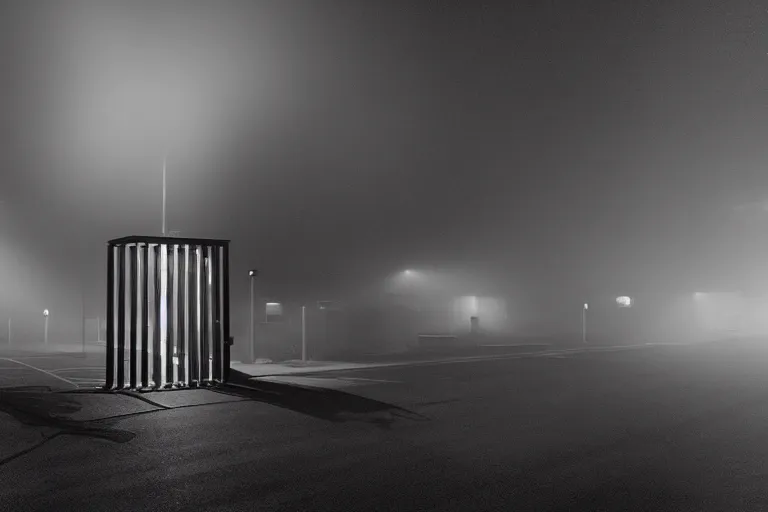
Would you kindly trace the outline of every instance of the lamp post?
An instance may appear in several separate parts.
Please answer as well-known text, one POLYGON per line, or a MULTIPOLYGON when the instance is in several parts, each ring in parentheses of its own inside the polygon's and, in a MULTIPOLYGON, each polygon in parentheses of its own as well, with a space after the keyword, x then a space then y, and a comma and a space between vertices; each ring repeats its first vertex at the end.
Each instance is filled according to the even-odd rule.
POLYGON ((44 343, 47 347, 48 343, 48 335, 49 315, 49 311, 48 309, 44 309, 43 313, 44 319, 44 343))
POLYGON ((582 339, 583 343, 587 343, 587 316, 588 304, 584 302, 582 313, 582 339))
POLYGON ((82 347, 82 351, 84 355, 86 351, 86 343, 85 339, 86 335, 86 329, 85 306, 85 292, 83 288, 85 284, 81 284, 81 329, 82 347))
POLYGON ((302 362, 306 362, 307 358, 306 334, 306 306, 303 305, 302 308, 302 362))
POLYGON ((250 360, 252 364, 255 361, 254 346, 254 281, 259 272, 255 269, 251 269, 249 272, 250 290, 250 316, 249 333, 250 355, 250 360))
MULTIPOLYGON (((8 341, 9 347, 12 343, 12 318, 9 311, 9 315, 7 323, 8 341)), ((5 200, 0 200, 0 207, 4 210, 7 204, 5 200)), ((8 217, 5 211, 1 212, 5 215, 0 216, 0 221, 4 221, 8 217)), ((3 228, 1 234, 5 234, 5 223, 3 223, 0 228, 3 228)))
POLYGON ((166 180, 166 170, 167 158, 165 155, 163 159, 162 180, 162 235, 165 236, 166 234, 166 197, 167 193, 166 180))

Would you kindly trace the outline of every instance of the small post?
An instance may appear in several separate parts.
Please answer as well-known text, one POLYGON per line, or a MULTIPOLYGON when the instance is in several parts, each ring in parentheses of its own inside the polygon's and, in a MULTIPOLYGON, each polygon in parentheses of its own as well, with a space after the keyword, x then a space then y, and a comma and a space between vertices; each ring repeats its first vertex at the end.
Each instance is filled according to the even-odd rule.
POLYGON ((249 271, 250 297, 250 313, 249 336, 250 363, 255 363, 254 332, 255 328, 254 323, 254 280, 257 275, 257 270, 253 269, 249 271))
POLYGON ((306 306, 302 306, 302 361, 306 363, 307 357, 306 334, 306 306))
POLYGON ((86 335, 85 298, 85 294, 83 289, 81 287, 81 325, 82 353, 85 354, 86 352, 86 340, 85 342, 86 335))
POLYGON ((470 317, 470 331, 473 335, 477 335, 479 332, 479 317, 477 316, 474 316, 470 317))
POLYGON ((48 343, 48 333, 49 317, 49 313, 48 309, 45 309, 43 313, 44 317, 44 343, 47 347, 48 343))

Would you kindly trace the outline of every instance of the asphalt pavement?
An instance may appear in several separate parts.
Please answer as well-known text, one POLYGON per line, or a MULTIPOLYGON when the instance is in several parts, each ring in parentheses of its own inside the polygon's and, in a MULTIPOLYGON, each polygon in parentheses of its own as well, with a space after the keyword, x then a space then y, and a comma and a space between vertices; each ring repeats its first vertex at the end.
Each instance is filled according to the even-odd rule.
POLYGON ((75 388, 85 388, 103 386, 105 382, 105 355, 103 348, 86 352, 53 352, 47 353, 39 351, 0 351, 0 389, 9 387, 30 386, 48 386, 55 390, 69 390, 75 388))
POLYGON ((730 343, 684 346, 660 346, 584 352, 564 352, 525 358, 471 359, 427 365, 386 367, 267 377, 185 398, 176 391, 162 392, 147 409, 147 396, 108 395, 142 403, 117 415, 107 410, 73 419, 67 416, 92 406, 78 393, 53 394, 69 406, 58 406, 58 420, 42 421, 39 410, 23 410, 28 399, 4 400, 7 417, 43 437, 66 431, 0 464, 0 509, 19 510, 297 510, 318 511, 357 510, 624 510, 709 511, 768 510, 768 481, 764 462, 768 456, 768 343, 730 343))

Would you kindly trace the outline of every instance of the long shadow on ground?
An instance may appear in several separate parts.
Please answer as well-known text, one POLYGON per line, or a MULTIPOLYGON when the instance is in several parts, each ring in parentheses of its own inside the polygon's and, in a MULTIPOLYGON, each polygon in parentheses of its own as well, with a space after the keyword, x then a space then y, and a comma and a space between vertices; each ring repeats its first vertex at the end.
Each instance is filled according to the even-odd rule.
POLYGON ((49 387, 34 386, 32 387, 6 388, 0 389, 0 412, 5 412, 24 425, 36 427, 46 427, 56 429, 55 433, 42 439, 40 443, 12 455, 0 461, 1 466, 35 449, 54 438, 63 435, 75 435, 99 438, 119 443, 124 443, 134 439, 135 433, 114 428, 107 421, 97 426, 89 425, 92 422, 72 420, 63 416, 79 411, 83 406, 77 399, 70 395, 52 392, 49 387))
POLYGON ((9 414, 25 425, 57 428, 61 430, 60 434, 83 435, 102 438, 116 442, 126 442, 134 438, 134 434, 107 426, 94 427, 89 425, 87 421, 72 420, 65 417, 82 409, 82 404, 71 395, 52 392, 50 388, 44 387, 23 387, 21 388, 5 388, 0 390, 0 410, 9 414))
POLYGON ((402 419, 417 421, 429 421, 428 417, 395 405, 336 390, 309 386, 253 380, 248 375, 232 370, 229 379, 230 385, 222 385, 218 390, 223 392, 288 409, 324 420, 338 423, 352 421, 360 421, 374 424, 382 428, 390 428, 395 421, 402 419))

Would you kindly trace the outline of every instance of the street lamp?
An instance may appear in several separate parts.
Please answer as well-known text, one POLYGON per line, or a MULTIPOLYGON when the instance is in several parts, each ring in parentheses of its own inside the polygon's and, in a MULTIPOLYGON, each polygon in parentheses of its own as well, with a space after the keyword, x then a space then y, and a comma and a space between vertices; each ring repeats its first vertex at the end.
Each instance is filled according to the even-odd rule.
POLYGON ((301 350, 302 358, 302 362, 307 362, 307 356, 306 333, 306 306, 303 304, 301 309, 302 315, 302 321, 301 325, 302 331, 302 345, 301 350))
POLYGON ((43 313, 44 319, 44 342, 47 347, 48 344, 48 329, 49 315, 49 311, 48 309, 44 309, 43 313))
POLYGON ((420 274, 411 269, 405 269, 400 274, 402 277, 398 280, 399 282, 398 288, 400 289, 399 293, 404 294, 404 298, 407 304, 415 305, 416 297, 416 287, 419 280, 420 274))
POLYGON ((582 340, 585 344, 587 340, 586 335, 587 330, 586 332, 587 326, 586 328, 587 316, 588 304, 584 302, 582 313, 582 340))
POLYGON ((250 348, 250 359, 252 363, 255 361, 254 346, 254 281, 258 274, 258 270, 254 269, 249 270, 250 292, 250 326, 249 330, 250 348))

